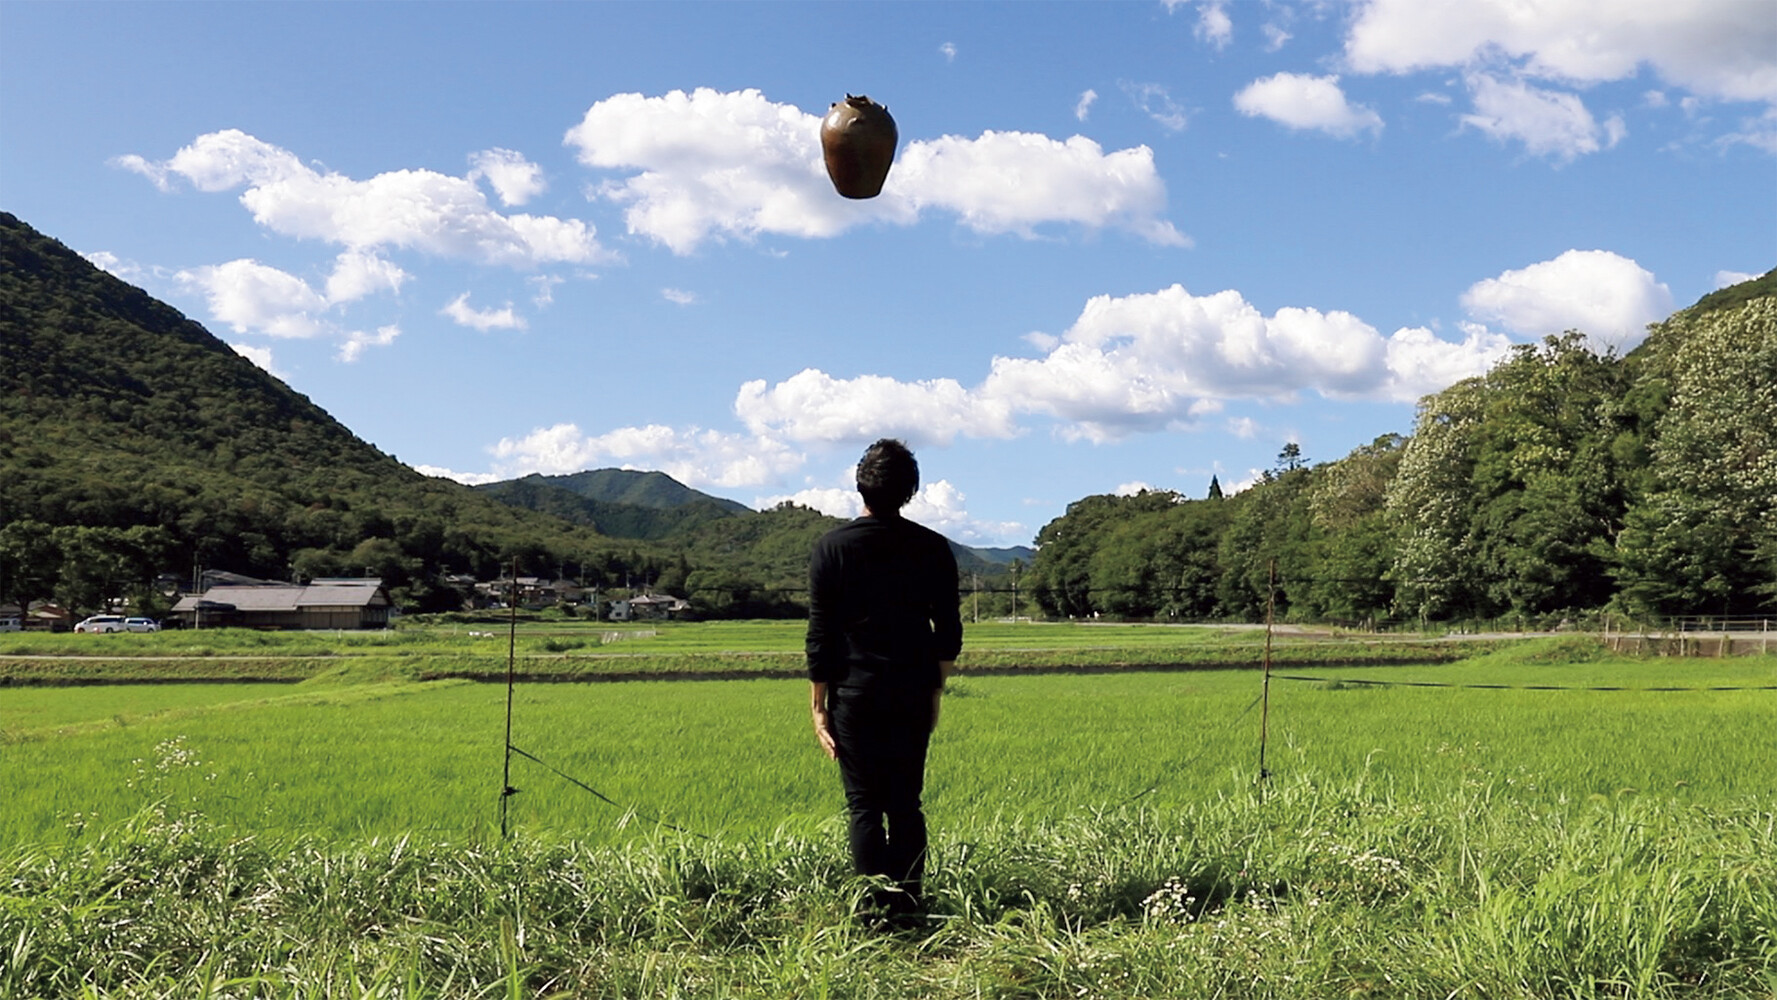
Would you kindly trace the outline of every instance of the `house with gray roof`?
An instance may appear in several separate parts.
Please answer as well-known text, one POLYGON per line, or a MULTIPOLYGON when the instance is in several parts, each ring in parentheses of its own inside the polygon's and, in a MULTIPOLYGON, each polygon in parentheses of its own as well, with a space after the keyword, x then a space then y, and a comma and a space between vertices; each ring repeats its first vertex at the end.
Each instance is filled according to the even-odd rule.
POLYGON ((200 594, 186 595, 171 611, 187 628, 239 627, 265 629, 386 629, 392 604, 379 578, 319 578, 302 585, 281 583, 233 583, 211 586, 200 594))

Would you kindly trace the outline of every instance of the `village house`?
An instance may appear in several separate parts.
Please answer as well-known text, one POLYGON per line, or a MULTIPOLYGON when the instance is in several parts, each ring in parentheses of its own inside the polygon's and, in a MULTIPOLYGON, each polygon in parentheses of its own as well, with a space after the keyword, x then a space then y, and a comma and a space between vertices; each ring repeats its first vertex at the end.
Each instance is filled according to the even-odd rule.
POLYGON ((379 629, 388 627, 392 604, 379 578, 321 578, 302 585, 270 582, 234 582, 210 586, 201 593, 184 596, 174 607, 171 614, 187 628, 236 627, 267 629, 379 629))

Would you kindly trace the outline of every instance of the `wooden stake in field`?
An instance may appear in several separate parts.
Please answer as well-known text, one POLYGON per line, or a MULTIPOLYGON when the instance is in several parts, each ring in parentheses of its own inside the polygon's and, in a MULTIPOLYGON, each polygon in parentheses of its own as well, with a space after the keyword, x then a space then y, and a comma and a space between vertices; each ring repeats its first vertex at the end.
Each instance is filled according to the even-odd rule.
POLYGON ((1276 559, 1270 560, 1269 571, 1266 620, 1266 637, 1264 650, 1261 725, 1261 740, 1259 760, 1259 778, 1261 782, 1267 779, 1270 775, 1266 765, 1266 755, 1268 739, 1268 713, 1272 658, 1272 645, 1276 581, 1276 559))
POLYGON ((500 818, 502 838, 508 837, 508 803, 511 796, 518 790, 510 785, 510 766, 513 750, 512 737, 512 724, 515 676, 516 617, 518 598, 518 560, 514 558, 511 568, 511 585, 509 593, 509 642, 507 678, 508 684, 505 725, 504 762, 503 766, 502 789, 500 795, 500 818))

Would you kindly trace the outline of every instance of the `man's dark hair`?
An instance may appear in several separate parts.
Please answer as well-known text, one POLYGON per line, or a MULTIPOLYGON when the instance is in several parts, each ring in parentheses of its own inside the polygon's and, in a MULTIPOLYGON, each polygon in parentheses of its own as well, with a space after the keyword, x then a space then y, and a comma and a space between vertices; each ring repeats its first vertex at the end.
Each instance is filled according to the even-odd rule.
POLYGON ((900 440, 884 438, 877 441, 867 449, 857 467, 856 481, 858 490, 871 513, 880 516, 894 516, 909 501, 918 489, 919 481, 918 465, 911 451, 900 440))

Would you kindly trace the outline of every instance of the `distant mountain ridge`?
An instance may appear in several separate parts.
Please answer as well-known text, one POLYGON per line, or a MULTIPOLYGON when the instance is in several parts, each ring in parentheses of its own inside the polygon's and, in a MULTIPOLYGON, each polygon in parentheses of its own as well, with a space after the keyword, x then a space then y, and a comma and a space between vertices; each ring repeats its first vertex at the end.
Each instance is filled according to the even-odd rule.
POLYGON ((601 468, 567 475, 547 476, 538 474, 474 487, 477 491, 515 507, 546 513, 590 527, 609 537, 660 540, 714 520, 754 513, 747 505, 701 493, 660 472, 601 468))
MULTIPOLYGON (((477 486, 477 490, 511 505, 557 516, 614 538, 667 540, 721 518, 746 516, 761 513, 740 502, 707 494, 682 484, 665 473, 612 468, 551 476, 538 474, 477 486)), ((973 547, 951 541, 962 572, 998 572, 1017 561, 1029 564, 1036 550, 1025 546, 994 548, 973 547)))

